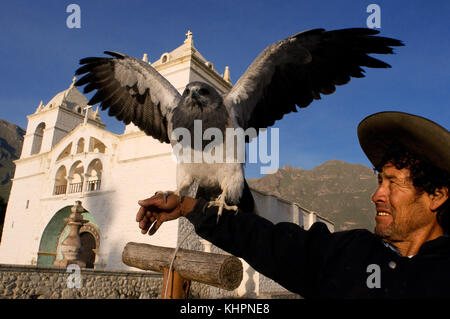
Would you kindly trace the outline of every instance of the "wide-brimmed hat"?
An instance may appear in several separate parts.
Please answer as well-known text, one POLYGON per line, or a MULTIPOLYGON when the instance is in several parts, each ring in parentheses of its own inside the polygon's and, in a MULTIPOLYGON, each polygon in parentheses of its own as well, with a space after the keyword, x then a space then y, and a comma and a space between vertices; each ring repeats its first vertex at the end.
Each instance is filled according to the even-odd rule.
POLYGON ((437 167, 445 171, 450 173, 450 134, 447 129, 432 121, 422 117, 402 112, 389 111, 374 114, 367 117, 358 125, 357 133, 361 147, 368 158, 375 167, 378 167, 385 155, 388 148, 395 143, 401 145, 407 150, 425 159, 437 167))

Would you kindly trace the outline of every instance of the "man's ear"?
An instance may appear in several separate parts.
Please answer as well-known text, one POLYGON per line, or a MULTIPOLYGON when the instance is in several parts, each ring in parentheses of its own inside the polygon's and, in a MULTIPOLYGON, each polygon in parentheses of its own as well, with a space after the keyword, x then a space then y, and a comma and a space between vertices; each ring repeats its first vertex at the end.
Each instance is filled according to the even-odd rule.
POLYGON ((436 189, 434 193, 430 195, 431 202, 430 205, 430 209, 434 212, 436 212, 441 205, 443 205, 448 198, 449 196, 449 191, 447 187, 443 187, 439 189, 436 189))

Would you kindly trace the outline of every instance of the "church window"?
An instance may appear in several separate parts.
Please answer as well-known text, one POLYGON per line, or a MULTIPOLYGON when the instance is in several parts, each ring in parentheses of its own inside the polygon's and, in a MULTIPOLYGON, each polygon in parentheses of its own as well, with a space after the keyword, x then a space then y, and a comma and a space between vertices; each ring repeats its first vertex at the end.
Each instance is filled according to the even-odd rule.
POLYGON ((167 63, 170 59, 170 55, 168 53, 164 53, 161 57, 161 63, 167 63))
POLYGON ((30 208, 29 207, 29 202, 31 201, 27 200, 26 203, 26 209, 30 208))
POLYGON ((67 188, 67 177, 66 179, 67 172, 65 166, 61 166, 56 172, 55 181, 53 194, 56 195, 66 194, 67 188))
POLYGON ((45 125, 44 121, 37 126, 34 134, 31 152, 31 155, 37 154, 40 152, 44 135, 45 125))
POLYGON ((69 173, 69 186, 68 193, 77 193, 82 192, 83 188, 84 178, 84 169, 83 165, 81 161, 76 161, 72 166, 69 173))
POLYGON ((57 160, 58 161, 69 156, 71 152, 72 143, 70 143, 61 153, 58 157, 57 160))
POLYGON ((90 138, 89 148, 89 152, 101 153, 105 153, 106 151, 106 146, 99 140, 93 137, 90 138))
POLYGON ((83 153, 84 151, 84 147, 85 143, 84 142, 84 138, 80 138, 78 141, 77 146, 77 154, 79 153, 83 153))
POLYGON ((94 159, 89 165, 87 171, 86 191, 95 191, 100 189, 101 184, 101 180, 103 167, 101 161, 98 159, 94 159))

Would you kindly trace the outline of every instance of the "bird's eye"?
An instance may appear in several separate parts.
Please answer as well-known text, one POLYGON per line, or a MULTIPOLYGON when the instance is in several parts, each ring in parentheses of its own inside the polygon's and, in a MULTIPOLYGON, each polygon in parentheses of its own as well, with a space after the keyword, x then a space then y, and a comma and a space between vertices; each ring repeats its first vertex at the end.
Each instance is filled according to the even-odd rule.
POLYGON ((185 94, 189 94, 190 92, 190 91, 187 87, 185 90, 185 94))
POLYGON ((206 88, 201 88, 198 92, 200 93, 198 94, 205 96, 205 95, 209 95, 209 90, 205 89, 206 88))

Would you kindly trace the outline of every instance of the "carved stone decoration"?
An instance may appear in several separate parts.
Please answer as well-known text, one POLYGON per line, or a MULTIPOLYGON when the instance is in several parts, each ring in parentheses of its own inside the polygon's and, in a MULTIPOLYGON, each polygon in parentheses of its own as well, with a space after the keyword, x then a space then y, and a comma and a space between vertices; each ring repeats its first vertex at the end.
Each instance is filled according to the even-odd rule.
POLYGON ((85 262, 79 259, 79 255, 81 244, 80 236, 79 233, 80 229, 84 224, 90 222, 83 219, 82 212, 84 212, 84 209, 81 204, 81 201, 76 201, 76 203, 71 209, 71 213, 69 217, 64 219, 67 222, 70 229, 69 235, 66 238, 61 245, 61 252, 64 258, 60 260, 55 260, 54 266, 64 268, 71 264, 76 264, 80 266, 80 268, 85 268, 86 266, 85 262))
POLYGON ((81 235, 83 232, 87 232, 93 235, 94 239, 95 239, 96 247, 94 252, 97 254, 99 250, 100 246, 100 233, 98 227, 97 227, 93 224, 89 222, 89 223, 84 224, 80 229, 79 232, 81 235))
MULTIPOLYGON (((79 231, 80 237, 83 241, 81 237, 87 233, 89 233, 93 238, 95 242, 95 246, 94 248, 93 246, 91 250, 94 255, 91 266, 87 261, 86 268, 93 268, 98 261, 100 248, 100 233, 98 227, 93 224, 90 222, 81 227, 79 231)), ((83 243, 80 250, 80 259, 86 261, 86 256, 87 255, 83 256, 83 251, 85 255, 86 254, 85 250, 90 248, 83 247, 83 243)))

